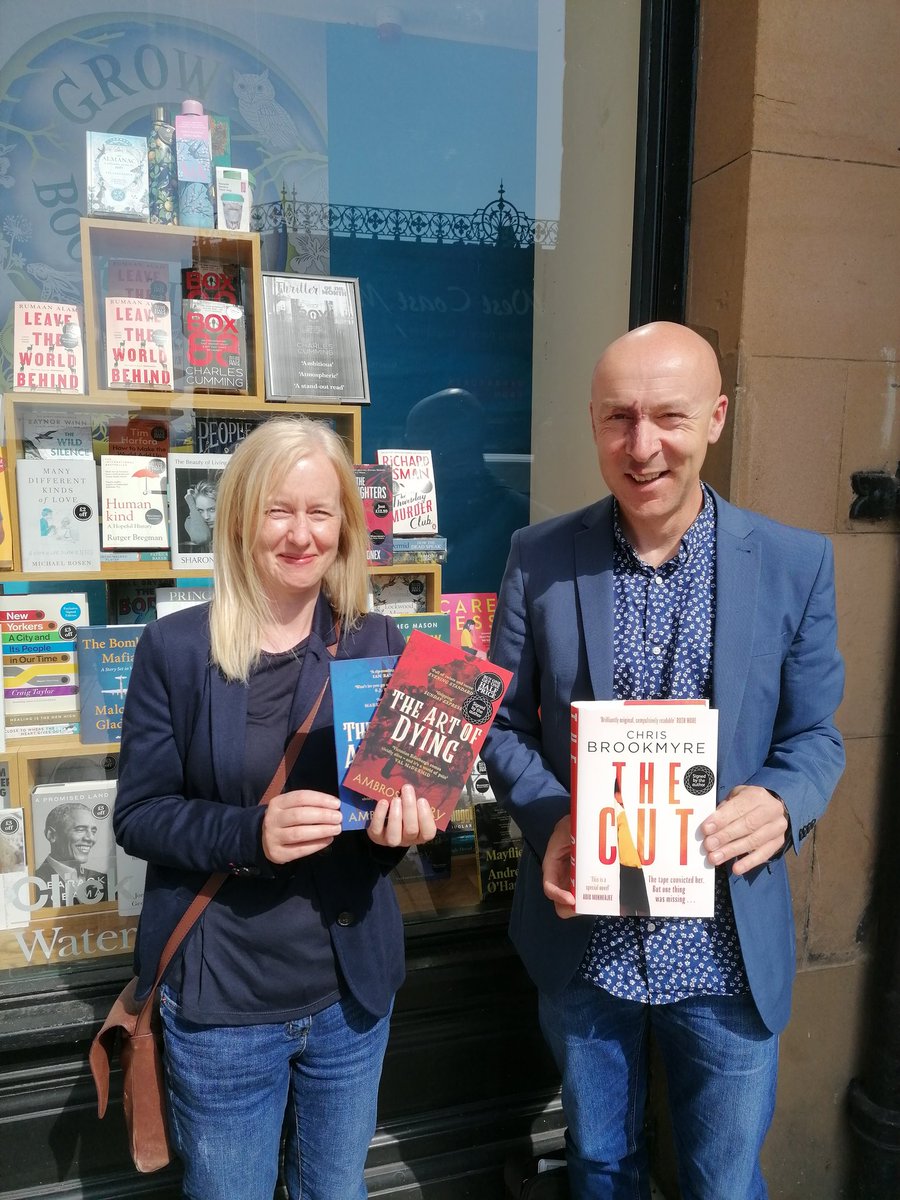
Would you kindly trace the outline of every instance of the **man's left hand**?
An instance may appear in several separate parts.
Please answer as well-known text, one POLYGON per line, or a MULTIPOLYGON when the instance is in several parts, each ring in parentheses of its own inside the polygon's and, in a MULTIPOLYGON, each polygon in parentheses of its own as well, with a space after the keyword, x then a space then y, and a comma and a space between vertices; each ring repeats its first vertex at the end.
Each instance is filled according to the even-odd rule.
POLYGON ((733 859, 732 872, 736 875, 742 875, 768 861, 783 849, 789 824, 783 801, 764 788, 750 785, 740 785, 732 790, 712 815, 702 824, 703 848, 711 863, 717 866, 733 859))

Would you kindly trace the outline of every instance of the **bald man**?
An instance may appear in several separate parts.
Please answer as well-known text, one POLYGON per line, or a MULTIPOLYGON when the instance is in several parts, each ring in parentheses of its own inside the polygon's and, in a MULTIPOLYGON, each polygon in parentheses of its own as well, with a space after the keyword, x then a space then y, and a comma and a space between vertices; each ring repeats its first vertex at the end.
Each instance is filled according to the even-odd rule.
POLYGON ((648 1033, 651 1029, 665 1064, 682 1200, 758 1200, 767 1194, 758 1159, 774 1108, 779 1033, 788 1020, 794 969, 794 929, 783 851, 800 848, 822 814, 843 768, 843 746, 832 719, 843 689, 843 666, 837 650, 832 554, 826 537, 782 525, 726 503, 699 479, 707 448, 721 436, 728 404, 713 351, 703 339, 680 324, 656 323, 633 330, 607 347, 592 378, 590 418, 601 474, 612 496, 581 510, 515 533, 493 627, 491 659, 515 674, 483 753, 494 790, 526 835, 511 919, 511 935, 539 991, 542 1028, 561 1070, 571 1190, 575 1200, 648 1200, 650 1191, 644 1131, 648 1033), (579 700, 705 698, 719 711, 717 810, 702 826, 704 851, 716 870, 714 918, 575 917, 570 883, 570 703, 579 700))

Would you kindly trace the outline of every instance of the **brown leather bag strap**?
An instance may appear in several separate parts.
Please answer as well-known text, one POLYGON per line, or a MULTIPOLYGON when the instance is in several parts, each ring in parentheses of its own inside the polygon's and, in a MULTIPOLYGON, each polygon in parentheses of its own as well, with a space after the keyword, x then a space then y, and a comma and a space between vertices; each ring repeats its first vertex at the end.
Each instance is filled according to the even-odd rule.
MULTIPOLYGON (((167 941, 161 954, 155 980, 138 1018, 138 1026, 148 1021, 152 1012, 152 1003, 157 989, 170 963, 188 933, 225 882, 231 877, 229 872, 216 872, 210 875, 181 918, 167 941)), ((259 801, 260 805, 267 805, 274 796, 280 794, 297 760, 318 712, 329 683, 327 678, 316 700, 300 727, 296 730, 263 796, 259 801)), ((340 625, 335 624, 336 642, 326 648, 332 657, 336 655, 340 634, 340 625)))

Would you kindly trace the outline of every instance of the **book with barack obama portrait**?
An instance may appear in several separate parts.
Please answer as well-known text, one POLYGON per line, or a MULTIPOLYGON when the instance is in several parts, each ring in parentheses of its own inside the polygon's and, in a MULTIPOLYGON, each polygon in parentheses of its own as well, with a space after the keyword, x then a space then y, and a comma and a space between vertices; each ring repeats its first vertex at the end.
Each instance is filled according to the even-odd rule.
POLYGON ((475 659, 445 642, 414 630, 380 699, 343 780, 344 786, 373 800, 390 799, 408 782, 431 803, 438 830, 445 830, 512 676, 510 672, 483 659, 475 659))
POLYGON ((715 871, 704 855, 700 827, 716 808, 717 712, 704 700, 626 701, 576 701, 571 707, 572 886, 576 913, 621 916, 713 917, 715 871))

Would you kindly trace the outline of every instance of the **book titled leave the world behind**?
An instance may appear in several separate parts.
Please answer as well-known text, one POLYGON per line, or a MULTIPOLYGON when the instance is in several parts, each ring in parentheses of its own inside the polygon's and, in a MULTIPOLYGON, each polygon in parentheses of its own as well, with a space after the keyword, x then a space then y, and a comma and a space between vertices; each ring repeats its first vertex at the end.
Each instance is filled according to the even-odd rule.
POLYGON ((13 390, 19 392, 53 392, 61 394, 84 393, 85 383, 81 310, 76 304, 38 300, 14 302, 13 390))
POLYGON ((52 459, 19 459, 16 464, 23 570, 37 572, 91 572, 100 570, 97 481, 96 467, 92 459, 84 456, 52 459))
POLYGON ((342 783, 370 799, 393 798, 404 783, 410 783, 430 802, 438 828, 445 830, 512 676, 510 672, 485 660, 477 660, 435 638, 413 631, 342 783))
POLYGON ((703 854, 700 827, 716 807, 717 711, 702 700, 588 701, 571 704, 572 881, 576 913, 606 915, 712 917, 714 904, 714 869, 703 854))
MULTIPOLYGON (((366 732, 373 713, 397 664, 398 656, 382 656, 359 659, 336 659, 330 663, 331 688, 333 701, 334 729, 339 777, 352 763, 359 745, 366 732)), ((376 802, 349 788, 345 783, 339 783, 339 793, 343 829, 363 829, 370 821, 376 802)))
POLYGON ((167 301, 108 296, 105 301, 106 364, 107 387, 115 389, 158 390, 172 391, 174 386, 172 370, 173 354, 170 305, 167 301))

